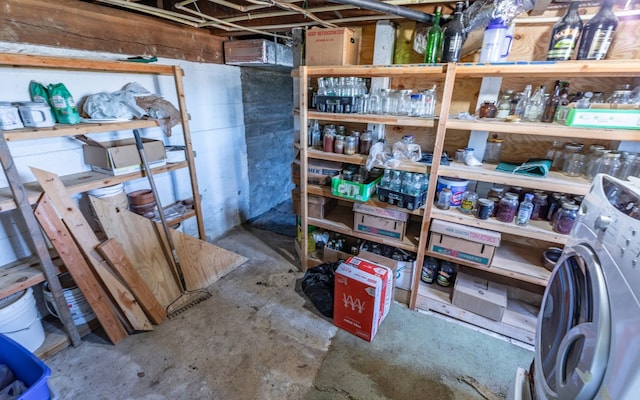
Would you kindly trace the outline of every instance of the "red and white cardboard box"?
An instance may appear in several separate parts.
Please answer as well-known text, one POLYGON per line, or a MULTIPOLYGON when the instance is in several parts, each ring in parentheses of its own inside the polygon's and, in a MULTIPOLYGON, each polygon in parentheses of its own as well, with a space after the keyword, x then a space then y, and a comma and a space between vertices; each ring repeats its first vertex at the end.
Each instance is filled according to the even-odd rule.
POLYGON ((372 341, 377 332, 380 318, 380 304, 383 300, 381 294, 383 283, 382 279, 347 263, 341 263, 335 273, 334 296, 334 322, 336 326, 368 341, 372 341))
POLYGON ((393 298, 393 271, 389 267, 358 257, 351 256, 346 262, 357 267, 359 269, 373 275, 377 276, 383 280, 383 284, 381 293, 382 299, 380 306, 380 319, 377 325, 380 325, 386 316, 387 316, 391 306, 393 298))

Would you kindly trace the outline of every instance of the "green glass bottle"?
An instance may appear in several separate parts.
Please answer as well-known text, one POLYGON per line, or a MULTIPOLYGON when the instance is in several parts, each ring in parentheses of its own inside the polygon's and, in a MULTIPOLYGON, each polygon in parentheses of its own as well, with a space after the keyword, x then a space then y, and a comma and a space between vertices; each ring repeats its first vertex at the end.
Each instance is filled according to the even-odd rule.
POLYGON ((435 12, 432 26, 429 30, 427 36, 427 45, 425 50, 424 59, 425 63, 438 63, 439 54, 441 49, 443 30, 440 26, 440 20, 442 7, 438 6, 435 12))

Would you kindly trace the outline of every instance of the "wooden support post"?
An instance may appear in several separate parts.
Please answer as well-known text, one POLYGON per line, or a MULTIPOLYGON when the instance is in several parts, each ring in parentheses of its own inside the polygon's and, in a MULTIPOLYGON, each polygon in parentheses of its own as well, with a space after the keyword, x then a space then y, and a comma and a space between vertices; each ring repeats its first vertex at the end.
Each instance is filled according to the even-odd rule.
POLYGON ((56 268, 51 260, 47 246, 42 232, 35 218, 24 187, 21 182, 20 177, 15 165, 3 133, 0 128, 0 161, 12 192, 13 198, 19 211, 29 232, 27 240, 30 240, 33 248, 39 259, 44 274, 47 280, 56 305, 59 311, 60 320, 63 324, 72 345, 76 346, 81 343, 81 339, 72 317, 68 309, 67 303, 62 292, 62 288, 56 272, 56 268))

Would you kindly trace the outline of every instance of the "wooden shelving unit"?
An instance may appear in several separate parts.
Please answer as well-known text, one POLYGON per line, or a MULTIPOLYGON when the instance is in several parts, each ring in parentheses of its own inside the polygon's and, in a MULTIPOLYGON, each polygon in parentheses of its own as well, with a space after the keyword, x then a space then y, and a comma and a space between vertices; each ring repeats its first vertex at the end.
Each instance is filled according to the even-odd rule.
MULTIPOLYGON (((186 108, 181 68, 174 66, 138 63, 24 55, 0 53, 0 68, 6 78, 11 75, 11 69, 42 69, 54 71, 63 70, 83 71, 97 74, 104 73, 121 73, 166 76, 173 80, 177 96, 185 148, 186 158, 184 162, 167 164, 153 169, 153 175, 183 169, 188 169, 191 184, 193 209, 188 209, 181 215, 172 219, 170 223, 175 224, 190 218, 196 218, 199 236, 206 237, 202 214, 189 126, 189 117, 186 108)), ((160 127, 159 121, 151 119, 144 119, 120 122, 106 123, 82 123, 70 125, 58 124, 50 128, 26 128, 2 132, 7 143, 20 141, 70 137, 95 133, 160 127)), ((48 280, 57 279, 57 274, 61 271, 48 271, 47 264, 37 257, 33 257, 0 266, 0 298, 7 296, 48 280)), ((70 195, 145 177, 143 170, 119 176, 113 176, 91 171, 77 173, 60 177, 70 195)), ((44 357, 67 346, 76 336, 78 331, 87 331, 82 327, 77 330, 72 321, 66 321, 65 331, 71 332, 71 339, 60 329, 51 331, 47 328, 47 337, 44 344, 35 353, 44 357)), ((10 188, 0 188, 0 212, 18 209, 25 210, 16 203, 10 188)), ((23 198, 32 206, 38 199, 43 191, 36 182, 20 183, 24 193, 23 198)))
MULTIPOLYGON (((587 80, 617 78, 637 78, 640 74, 640 63, 633 60, 606 60, 595 62, 570 61, 566 62, 534 62, 479 64, 430 64, 375 66, 301 67, 293 73, 300 78, 300 106, 297 110, 301 120, 300 143, 295 147, 300 151, 302 204, 307 204, 307 193, 325 197, 333 197, 329 189, 306 184, 307 159, 316 159, 363 165, 367 162, 365 156, 347 156, 324 152, 307 146, 307 121, 312 119, 330 123, 367 123, 391 126, 401 132, 405 127, 422 128, 434 135, 432 165, 403 165, 397 169, 430 174, 427 202, 423 210, 411 212, 413 218, 422 218, 419 231, 408 236, 408 243, 388 244, 417 252, 417 263, 419 267, 426 252, 431 221, 435 219, 504 233, 503 239, 489 267, 479 267, 452 260, 483 273, 509 280, 517 286, 545 288, 551 274, 543 266, 540 258, 542 249, 534 246, 554 244, 562 246, 567 242, 568 236, 554 232, 548 221, 532 221, 525 227, 500 222, 493 218, 481 220, 453 209, 444 211, 433 206, 439 176, 458 178, 466 180, 579 195, 587 195, 591 183, 581 178, 572 178, 555 171, 543 178, 513 174, 497 171, 495 163, 472 167, 461 164, 440 165, 441 158, 448 137, 476 131, 497 133, 504 137, 511 135, 543 139, 562 138, 567 141, 592 140, 617 142, 640 140, 639 131, 635 129, 578 128, 555 123, 548 124, 497 120, 464 120, 453 117, 452 107, 457 86, 480 85, 482 78, 497 77, 530 83, 555 79, 587 80), (307 94, 310 79, 326 76, 388 77, 396 83, 400 80, 414 82, 428 76, 439 81, 439 116, 431 119, 392 116, 324 113, 309 109, 307 94)), ((436 311, 531 344, 535 335, 535 321, 538 310, 534 306, 510 299, 508 309, 502 322, 492 321, 453 306, 450 300, 450 291, 424 284, 420 280, 420 273, 414 273, 410 304, 412 308, 436 311)), ((352 234, 352 217, 348 207, 329 215, 326 220, 308 219, 306 207, 302 207, 302 249, 306 246, 308 224, 346 234, 352 234)), ((303 268, 316 262, 300 252, 303 268)), ((389 206, 374 199, 368 203, 378 206, 389 206)), ((382 243, 389 243, 377 237, 372 240, 382 243)))

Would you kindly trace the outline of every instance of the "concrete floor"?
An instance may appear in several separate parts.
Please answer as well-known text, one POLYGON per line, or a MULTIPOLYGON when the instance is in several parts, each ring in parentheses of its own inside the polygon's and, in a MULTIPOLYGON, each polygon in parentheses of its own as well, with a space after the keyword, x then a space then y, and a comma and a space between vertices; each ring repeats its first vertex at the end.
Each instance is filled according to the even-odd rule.
POLYGON ((50 382, 59 399, 223 399, 227 400, 272 399, 340 399, 363 400, 392 399, 483 399, 471 387, 459 381, 460 376, 472 376, 500 397, 504 397, 515 375, 516 366, 527 367, 533 357, 530 350, 435 316, 409 310, 396 303, 371 344, 334 327, 329 320, 321 316, 299 290, 299 282, 303 275, 296 264, 291 237, 248 227, 234 230, 215 244, 248 257, 249 261, 210 287, 212 297, 156 327, 154 331, 130 336, 115 347, 93 333, 85 338, 78 348, 69 348, 45 360, 52 371, 50 382))

